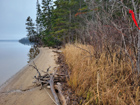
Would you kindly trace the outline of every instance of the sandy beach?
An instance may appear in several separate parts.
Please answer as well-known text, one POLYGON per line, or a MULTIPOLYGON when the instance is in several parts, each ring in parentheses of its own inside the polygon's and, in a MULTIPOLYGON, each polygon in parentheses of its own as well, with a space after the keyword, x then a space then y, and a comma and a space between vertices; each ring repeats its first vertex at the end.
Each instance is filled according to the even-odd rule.
POLYGON ((41 90, 40 91, 40 87, 36 87, 32 82, 36 79, 32 78, 38 73, 30 66, 28 65, 32 65, 34 61, 41 73, 43 74, 42 70, 46 71, 46 69, 50 66, 51 66, 50 70, 52 73, 54 69, 55 70, 57 66, 55 62, 55 59, 57 59, 57 55, 53 52, 53 50, 46 47, 44 48, 40 48, 40 53, 38 56, 22 69, 12 77, 4 84, 0 87, 0 105, 55 105, 48 94, 48 93, 52 96, 50 89, 45 88, 45 87, 41 90))

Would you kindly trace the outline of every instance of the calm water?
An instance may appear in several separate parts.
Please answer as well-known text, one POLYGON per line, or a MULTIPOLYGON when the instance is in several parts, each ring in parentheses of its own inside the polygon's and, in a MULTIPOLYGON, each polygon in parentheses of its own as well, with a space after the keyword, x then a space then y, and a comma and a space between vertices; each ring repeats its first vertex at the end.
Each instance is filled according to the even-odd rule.
POLYGON ((20 43, 17 41, 6 41, 6 40, 4 41, 0 40, 0 85, 1 85, 7 80, 21 69, 26 65, 29 58, 28 56, 27 56, 31 47, 31 46, 24 45, 20 43))

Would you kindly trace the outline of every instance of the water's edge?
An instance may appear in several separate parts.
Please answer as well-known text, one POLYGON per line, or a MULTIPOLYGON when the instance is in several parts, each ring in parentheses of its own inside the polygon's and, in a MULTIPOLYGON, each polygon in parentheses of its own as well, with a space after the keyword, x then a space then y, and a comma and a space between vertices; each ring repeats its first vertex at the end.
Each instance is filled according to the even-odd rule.
POLYGON ((23 67, 16 73, 13 75, 2 84, 0 86, 0 90, 3 88, 14 79, 16 75, 17 75, 23 71, 26 69, 24 68, 26 68, 34 62, 32 61, 35 61, 41 54, 42 52, 39 48, 39 53, 35 58, 30 61, 31 62, 27 64, 23 67))

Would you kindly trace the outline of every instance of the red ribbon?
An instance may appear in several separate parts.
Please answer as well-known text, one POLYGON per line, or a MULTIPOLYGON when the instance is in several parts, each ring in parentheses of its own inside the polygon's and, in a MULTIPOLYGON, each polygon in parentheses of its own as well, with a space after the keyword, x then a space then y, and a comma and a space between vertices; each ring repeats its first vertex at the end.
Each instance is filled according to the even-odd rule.
POLYGON ((136 26, 140 29, 137 22, 135 18, 135 15, 133 11, 131 10, 129 10, 129 12, 131 15, 134 22, 136 26))

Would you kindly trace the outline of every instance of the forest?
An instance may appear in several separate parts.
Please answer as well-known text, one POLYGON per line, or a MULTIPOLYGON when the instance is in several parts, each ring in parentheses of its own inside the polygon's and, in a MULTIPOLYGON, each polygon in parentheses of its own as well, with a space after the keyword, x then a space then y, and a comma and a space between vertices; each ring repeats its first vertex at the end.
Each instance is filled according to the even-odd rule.
POLYGON ((79 105, 85 104, 86 105, 131 105, 140 105, 140 49, 140 32, 139 28, 140 18, 140 0, 54 0, 43 0, 40 4, 38 0, 37 0, 36 7, 37 12, 36 15, 36 23, 33 23, 31 16, 27 17, 26 23, 27 27, 26 28, 31 41, 35 41, 42 45, 53 46, 65 46, 62 50, 65 57, 65 61, 69 67, 69 75, 68 84, 78 97, 82 97, 78 102, 79 105))

